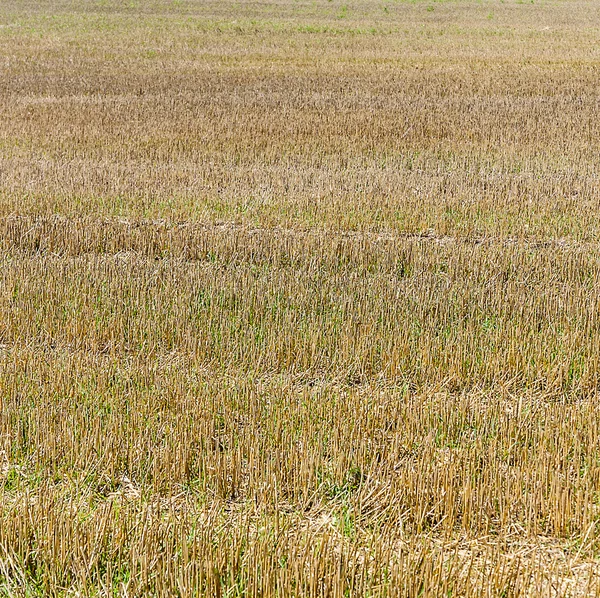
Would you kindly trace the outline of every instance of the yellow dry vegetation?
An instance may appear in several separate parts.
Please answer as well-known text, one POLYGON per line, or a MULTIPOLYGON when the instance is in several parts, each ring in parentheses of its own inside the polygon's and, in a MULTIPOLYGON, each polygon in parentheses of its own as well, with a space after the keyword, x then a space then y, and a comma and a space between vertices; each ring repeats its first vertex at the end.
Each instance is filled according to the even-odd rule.
POLYGON ((600 596, 600 102, 600 4, 591 1, 439 0, 146 0, 5 0, 0 8, 0 596, 436 597, 600 596))

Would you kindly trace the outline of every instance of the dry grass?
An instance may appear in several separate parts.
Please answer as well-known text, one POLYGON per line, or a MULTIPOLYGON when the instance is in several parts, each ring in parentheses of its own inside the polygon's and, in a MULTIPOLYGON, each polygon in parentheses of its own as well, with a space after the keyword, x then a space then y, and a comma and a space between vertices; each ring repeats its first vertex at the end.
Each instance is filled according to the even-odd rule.
POLYGON ((8 1, 0 5, 0 582, 0 596, 37 596, 581 596, 600 595, 600 183, 598 179, 600 9, 589 2, 405 2, 398 0, 231 2, 8 1))

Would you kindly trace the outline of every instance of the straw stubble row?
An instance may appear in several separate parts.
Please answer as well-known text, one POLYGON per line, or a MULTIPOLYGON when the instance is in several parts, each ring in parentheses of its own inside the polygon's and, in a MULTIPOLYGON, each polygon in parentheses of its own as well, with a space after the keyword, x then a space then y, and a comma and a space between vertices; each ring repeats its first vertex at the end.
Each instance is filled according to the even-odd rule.
POLYGON ((585 2, 535 4, 271 2, 32 3, 14 0, 0 6, 0 593, 11 595, 236 596, 585 596, 598 594, 599 298, 597 112, 597 11, 585 2))

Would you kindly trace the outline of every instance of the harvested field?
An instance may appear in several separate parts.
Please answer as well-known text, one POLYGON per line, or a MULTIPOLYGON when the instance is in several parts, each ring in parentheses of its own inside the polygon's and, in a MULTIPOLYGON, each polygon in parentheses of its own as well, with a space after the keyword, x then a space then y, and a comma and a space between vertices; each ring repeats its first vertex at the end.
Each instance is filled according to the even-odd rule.
POLYGON ((431 597, 600 596, 600 99, 600 5, 585 1, 321 0, 222 1, 6 0, 0 11, 0 596, 431 597))

